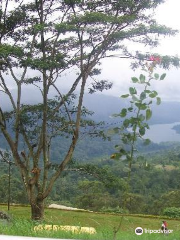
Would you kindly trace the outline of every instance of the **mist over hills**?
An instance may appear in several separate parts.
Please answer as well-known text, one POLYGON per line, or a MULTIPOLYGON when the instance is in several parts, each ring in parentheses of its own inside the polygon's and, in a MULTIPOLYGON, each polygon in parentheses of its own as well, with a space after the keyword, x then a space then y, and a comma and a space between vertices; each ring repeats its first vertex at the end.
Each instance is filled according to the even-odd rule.
MULTIPOLYGON (((84 101, 83 105, 90 110, 94 112, 92 118, 97 121, 119 122, 123 120, 120 118, 114 118, 111 116, 115 113, 119 113, 123 107, 129 106, 129 102, 128 99, 122 99, 120 98, 102 94, 85 94, 84 101)), ((180 122, 180 102, 166 102, 162 100, 162 104, 158 106, 154 103, 152 106, 153 115, 148 124, 164 124, 169 123, 180 122)), ((42 97, 38 89, 24 88, 22 92, 22 99, 23 103, 28 104, 35 104, 41 101, 42 97)), ((0 94, 0 99, 1 105, 3 110, 10 110, 11 106, 9 100, 4 94, 0 94)), ((52 91, 49 96, 52 97, 55 95, 52 91)), ((12 90, 12 94, 15 98, 15 91, 12 90)))
MULTIPOLYGON (((121 117, 114 118, 111 116, 115 113, 119 113, 122 108, 129 106, 129 103, 128 99, 123 99, 116 97, 100 94, 85 94, 84 99, 84 106, 95 113, 90 117, 97 122, 101 121, 105 121, 105 130, 108 127, 119 126, 123 120, 121 117), (107 124, 111 124, 112 122, 112 126, 107 124)), ((99 138, 93 138, 87 137, 79 140, 77 147, 75 151, 75 158, 83 160, 104 156, 109 156, 115 151, 114 147, 119 141, 119 137, 117 136, 112 138, 111 142, 105 141, 99 138)), ((149 125, 158 124, 167 124, 176 122, 180 122, 180 102, 163 102, 158 107, 156 104, 152 105, 153 115, 149 122, 149 125)), ((41 101, 41 97, 38 90, 33 90, 29 89, 23 92, 23 103, 27 104, 33 104, 37 103, 41 101)), ((68 147, 68 140, 66 141, 58 139, 58 148, 57 145, 57 139, 53 143, 52 159, 58 159, 60 153, 65 153, 65 151, 68 147)), ((168 140, 152 141, 154 142, 148 147, 141 149, 147 151, 165 149, 173 145, 172 139, 168 138, 168 140), (160 144, 160 145, 155 143, 159 143, 162 141, 171 141, 172 143, 168 146, 160 144)), ((9 110, 10 108, 10 104, 4 96, 0 99, 4 109, 9 110)), ((0 135, 0 148, 7 148, 8 146, 4 138, 0 135)), ((162 131, 166 134, 167 129, 162 131)), ((157 131, 157 134, 161 134, 161 133, 157 131)))
MULTIPOLYGON (((85 106, 87 106, 89 110, 91 110, 95 112, 93 116, 93 118, 99 121, 102 120, 110 122, 113 121, 122 121, 122 119, 120 118, 112 118, 112 114, 117 113, 119 113, 123 107, 129 106, 129 104, 128 100, 126 100, 116 97, 109 96, 101 94, 96 94, 92 95, 85 95, 85 99, 84 102, 85 106)), ((152 104, 152 108, 153 114, 151 120, 150 118, 149 124, 162 124, 169 123, 180 122, 180 102, 162 102, 161 105, 152 104)))

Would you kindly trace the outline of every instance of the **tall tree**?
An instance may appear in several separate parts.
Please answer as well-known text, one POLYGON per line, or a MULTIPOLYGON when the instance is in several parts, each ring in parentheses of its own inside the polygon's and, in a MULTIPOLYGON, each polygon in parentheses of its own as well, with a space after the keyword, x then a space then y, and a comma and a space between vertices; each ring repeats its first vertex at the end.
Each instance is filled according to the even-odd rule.
MULTIPOLYGON (((145 0, 139 1, 129 0, 105 1, 57 0, 15 1, 2 0, 2 7, 0 11, 0 86, 1 94, 5 94, 9 99, 12 108, 10 112, 6 112, 0 105, 0 129, 9 146, 17 166, 21 174, 28 196, 32 211, 32 219, 43 219, 44 207, 44 201, 50 192, 54 183, 61 174, 71 159, 80 134, 80 126, 88 124, 81 121, 81 116, 87 112, 83 105, 83 97, 86 86, 91 77, 100 73, 100 69, 95 68, 103 58, 112 56, 116 50, 121 58, 131 58, 139 60, 147 59, 148 54, 133 56, 126 47, 127 41, 134 41, 147 45, 156 46, 158 35, 173 35, 177 32, 167 27, 158 25, 149 12, 157 7, 164 0, 145 0), (69 136, 71 140, 66 153, 58 159, 59 164, 58 168, 50 174, 51 160, 51 140, 57 136, 69 136), (24 105, 22 101, 22 94, 27 84, 36 87, 40 90, 41 102, 36 105, 24 105), (75 72, 70 87, 66 93, 62 93, 63 73, 67 75, 71 71, 75 72), (49 93, 52 88, 57 92, 57 99, 49 99, 49 93), (76 89, 78 93, 77 107, 73 106, 73 94, 76 89), (12 88, 16 88, 16 95, 12 93, 12 88)), ((93 80, 89 92, 111 88, 111 84, 105 80, 99 81, 93 80)), ((172 64, 178 67, 179 61, 177 57, 161 57, 163 67, 168 67, 172 64)))

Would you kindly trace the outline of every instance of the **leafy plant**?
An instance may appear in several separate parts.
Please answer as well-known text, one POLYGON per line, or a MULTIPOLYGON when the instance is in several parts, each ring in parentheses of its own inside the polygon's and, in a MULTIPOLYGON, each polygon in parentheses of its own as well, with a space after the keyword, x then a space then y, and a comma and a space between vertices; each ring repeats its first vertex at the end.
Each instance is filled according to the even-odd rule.
POLYGON ((170 208, 165 208, 163 212, 163 215, 174 218, 180 218, 180 208, 172 207, 168 207, 170 208))
POLYGON ((131 78, 133 85, 138 85, 141 87, 137 88, 134 86, 129 88, 129 93, 122 95, 121 98, 127 98, 130 104, 127 108, 123 108, 120 113, 114 115, 115 117, 119 117, 124 118, 124 120, 121 127, 113 129, 120 134, 121 140, 120 144, 115 146, 117 150, 117 152, 111 156, 112 159, 116 159, 120 160, 127 161, 128 165, 128 169, 127 169, 129 180, 130 176, 133 162, 138 161, 138 159, 143 157, 137 155, 137 147, 136 147, 138 140, 142 140, 145 146, 150 143, 150 140, 145 138, 145 134, 147 129, 149 129, 149 126, 147 122, 152 116, 152 111, 151 106, 154 100, 158 106, 161 102, 161 98, 158 95, 157 91, 153 90, 151 87, 151 83, 154 79, 154 81, 158 81, 164 80, 166 74, 159 75, 158 73, 154 73, 154 68, 155 70, 156 65, 160 63, 160 57, 152 57, 148 60, 152 62, 145 64, 142 70, 146 74, 140 74, 139 78, 135 77, 131 78))

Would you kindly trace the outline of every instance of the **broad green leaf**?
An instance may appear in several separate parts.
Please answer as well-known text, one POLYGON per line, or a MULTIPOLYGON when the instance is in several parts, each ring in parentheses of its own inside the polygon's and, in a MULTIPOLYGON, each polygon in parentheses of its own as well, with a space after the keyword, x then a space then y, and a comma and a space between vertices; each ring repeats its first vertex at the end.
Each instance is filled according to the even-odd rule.
POLYGON ((147 104, 145 103, 143 104, 141 104, 140 109, 142 110, 146 110, 147 108, 147 104))
POLYGON ((158 95, 157 91, 153 91, 153 93, 157 96, 158 95))
POLYGON ((131 78, 133 83, 137 83, 139 81, 138 78, 134 77, 131 78))
POLYGON ((152 92, 149 90, 145 90, 144 92, 149 94, 150 93, 152 92))
POLYGON ((149 97, 154 98, 159 94, 155 91, 152 91, 149 95, 149 97))
POLYGON ((155 73, 154 76, 154 77, 157 81, 159 78, 159 74, 155 73))
POLYGON ((142 126, 139 130, 140 135, 143 136, 145 133, 145 128, 143 127, 142 126))
POLYGON ((138 108, 138 109, 142 110, 146 110, 147 108, 147 104, 145 103, 141 104, 143 103, 135 103, 135 104, 138 108))
POLYGON ((150 119, 152 115, 152 111, 149 109, 147 109, 146 112, 146 120, 149 120, 150 119))
POLYGON ((160 105, 161 103, 161 98, 159 97, 155 98, 157 99, 157 105, 160 105))
POLYGON ((135 105, 136 105, 138 109, 140 109, 141 103, 137 102, 139 103, 135 103, 135 105))
POLYGON ((130 112, 134 111, 133 110, 133 107, 129 107, 128 110, 130 112))
POLYGON ((142 74, 141 73, 139 78, 141 83, 144 83, 146 78, 145 75, 142 74))
POLYGON ((166 78, 166 73, 165 73, 161 75, 160 80, 164 80, 165 76, 166 78))
POLYGON ((124 94, 126 95, 121 95, 121 98, 126 98, 130 96, 129 94, 124 94))
POLYGON ((121 117, 125 117, 127 114, 127 109, 123 108, 121 111, 120 115, 121 117))
POLYGON ((123 125, 126 129, 128 127, 130 122, 128 121, 130 120, 126 119, 123 121, 123 125))
POLYGON ((145 119, 145 116, 142 114, 139 115, 139 119, 142 123, 145 119))
POLYGON ((137 94, 137 92, 135 88, 131 87, 130 86, 129 91, 131 95, 136 94, 137 94))
MULTIPOLYGON (((132 126, 136 124, 137 124, 138 119, 134 117, 131 117, 129 120, 129 121, 132 126)), ((130 133, 130 135, 131 135, 131 134, 130 133)))
POLYGON ((140 95, 140 99, 142 100, 146 99, 146 93, 144 92, 143 91, 140 95))

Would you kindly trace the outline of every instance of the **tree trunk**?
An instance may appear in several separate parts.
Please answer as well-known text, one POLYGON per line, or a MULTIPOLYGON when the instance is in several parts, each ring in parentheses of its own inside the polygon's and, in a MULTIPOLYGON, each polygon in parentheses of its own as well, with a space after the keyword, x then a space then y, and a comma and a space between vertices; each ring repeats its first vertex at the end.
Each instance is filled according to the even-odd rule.
POLYGON ((35 221, 40 220, 42 220, 44 216, 44 200, 37 200, 32 203, 31 204, 31 219, 33 220, 37 220, 35 221))

